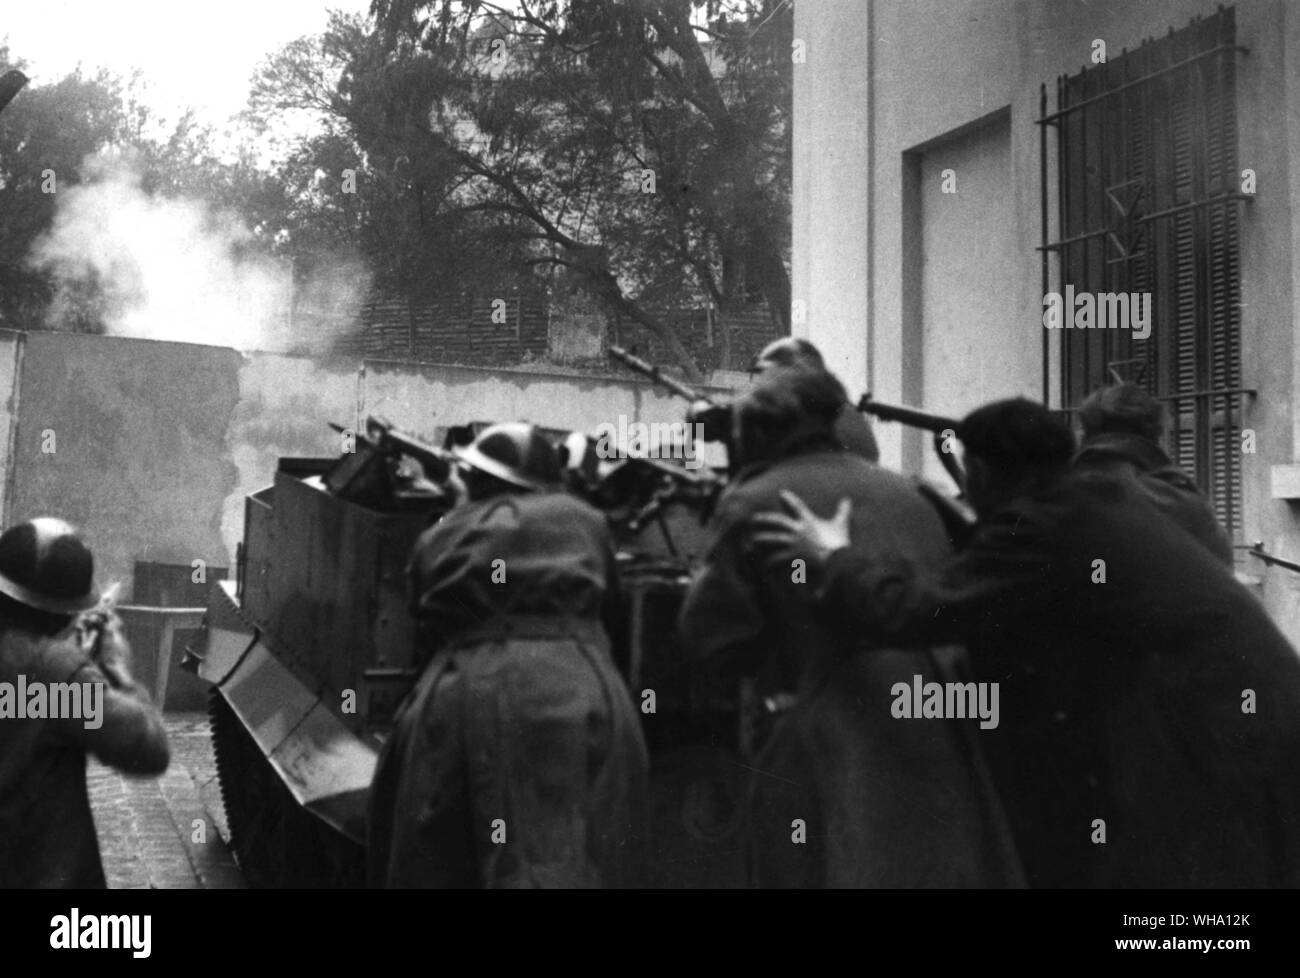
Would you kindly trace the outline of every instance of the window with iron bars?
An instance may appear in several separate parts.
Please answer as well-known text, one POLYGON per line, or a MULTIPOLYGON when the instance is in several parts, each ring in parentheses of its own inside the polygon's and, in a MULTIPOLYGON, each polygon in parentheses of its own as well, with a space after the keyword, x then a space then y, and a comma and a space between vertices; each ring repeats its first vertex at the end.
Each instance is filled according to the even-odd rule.
MULTIPOLYGON (((1071 416, 1089 392, 1120 379, 1140 384, 1166 405, 1166 446, 1173 460, 1189 472, 1212 501, 1219 519, 1236 538, 1241 528, 1241 423, 1243 399, 1255 393, 1241 386, 1239 225, 1242 194, 1237 160, 1235 11, 1222 8, 1214 15, 1056 82, 1056 111, 1048 113, 1047 85, 1042 86, 1042 119, 1043 292, 1150 294, 1150 334, 1142 340, 1129 328, 1043 330, 1043 384, 1047 394, 1053 342, 1059 344, 1061 405, 1071 416), (1055 133, 1057 238, 1049 241, 1048 133, 1055 133)), ((1073 309, 1064 308, 1065 322, 1072 322, 1073 309)))

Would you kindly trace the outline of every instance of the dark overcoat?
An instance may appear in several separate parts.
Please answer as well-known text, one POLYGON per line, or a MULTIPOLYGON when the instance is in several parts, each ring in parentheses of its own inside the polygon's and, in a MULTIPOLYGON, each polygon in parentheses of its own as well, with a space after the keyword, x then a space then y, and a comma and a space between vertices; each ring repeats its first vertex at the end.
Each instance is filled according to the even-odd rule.
POLYGON ((647 755, 637 715, 614 664, 605 625, 613 562, 604 516, 572 496, 556 493, 507 496, 455 508, 417 542, 410 567, 412 601, 433 657, 402 708, 381 753, 370 799, 368 858, 371 885, 398 887, 608 887, 640 884, 645 850, 647 755))
POLYGON ((1218 520, 1210 503, 1201 493, 1194 480, 1172 461, 1157 443, 1136 435, 1121 433, 1105 433, 1086 440, 1074 460, 1074 466, 1080 470, 1101 472, 1133 479, 1141 491, 1162 513, 1204 545, 1225 565, 1233 566, 1231 539, 1218 520))
POLYGON ((1110 887, 1297 886, 1300 875, 1300 660, 1260 603, 1208 549, 1165 517, 1134 480, 1076 471, 1028 492, 980 524, 968 548, 937 573, 859 546, 835 552, 826 564, 822 606, 837 620, 880 640, 965 641, 979 681, 1000 683, 1001 724, 981 734, 1032 885, 1110 887))
MULTIPOLYGON (((50 638, 12 627, 0 630, 0 696, 10 697, 0 714, 0 888, 104 888, 105 880, 86 784, 87 755, 92 753, 105 764, 132 774, 159 774, 167 767, 169 757, 163 721, 142 686, 111 683, 100 666, 78 647, 71 629, 50 638), (83 715, 97 710, 98 716, 33 718, 10 715, 17 693, 42 683, 52 698, 56 684, 81 684, 83 715), (95 686, 89 709, 84 697, 95 686)), ((127 646, 119 628, 113 628, 103 639, 127 646)), ((129 659, 129 646, 118 653, 129 659)))
POLYGON ((694 656, 724 684, 753 680, 757 701, 787 702, 792 693, 796 705, 779 714, 752 761, 754 772, 749 818, 755 883, 760 886, 994 886, 1015 884, 1020 875, 995 800, 959 722, 897 719, 891 711, 895 683, 936 680, 940 672, 931 650, 919 644, 867 643, 809 603, 816 581, 798 566, 769 568, 751 548, 753 514, 781 506, 780 490, 792 490, 824 516, 843 498, 852 499, 854 538, 895 551, 922 566, 940 565, 950 553, 943 522, 911 481, 844 451, 814 449, 741 473, 721 498, 715 517, 715 537, 703 567, 687 595, 680 621, 681 636, 694 656))

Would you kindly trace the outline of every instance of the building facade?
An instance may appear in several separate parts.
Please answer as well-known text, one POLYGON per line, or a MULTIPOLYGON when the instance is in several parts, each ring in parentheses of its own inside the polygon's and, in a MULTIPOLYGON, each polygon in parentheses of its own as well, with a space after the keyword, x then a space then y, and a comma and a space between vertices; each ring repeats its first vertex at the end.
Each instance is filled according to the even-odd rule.
MULTIPOLYGON (((1252 553, 1300 561, 1300 413, 1292 408, 1300 373, 1295 327, 1300 300, 1300 5, 1279 0, 1243 0, 1231 6, 1187 0, 818 0, 796 3, 793 271, 794 329, 819 344, 851 390, 957 417, 991 399, 1024 395, 1069 412, 1094 388, 1119 378, 1140 383, 1167 404, 1170 450, 1207 491, 1238 545, 1238 575, 1255 586, 1295 645, 1300 646, 1300 573, 1252 553)), ((920 434, 883 424, 878 429, 885 463, 943 478, 920 434)))

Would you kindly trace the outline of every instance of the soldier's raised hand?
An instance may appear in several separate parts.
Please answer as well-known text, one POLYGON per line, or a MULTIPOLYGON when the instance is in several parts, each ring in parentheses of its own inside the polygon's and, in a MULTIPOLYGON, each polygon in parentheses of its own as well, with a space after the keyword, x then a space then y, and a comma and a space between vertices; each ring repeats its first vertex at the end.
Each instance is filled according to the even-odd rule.
POLYGON ((848 498, 841 499, 834 514, 826 519, 821 518, 795 493, 783 489, 780 495, 792 515, 774 511, 757 514, 751 522, 754 532, 751 539, 770 563, 787 563, 791 560, 801 558, 819 568, 832 553, 851 544, 850 523, 852 504, 848 498))

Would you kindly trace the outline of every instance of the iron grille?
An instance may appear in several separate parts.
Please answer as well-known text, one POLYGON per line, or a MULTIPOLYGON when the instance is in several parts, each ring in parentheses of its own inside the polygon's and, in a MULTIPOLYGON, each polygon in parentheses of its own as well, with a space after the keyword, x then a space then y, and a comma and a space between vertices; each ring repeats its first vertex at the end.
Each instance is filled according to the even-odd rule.
POLYGON ((1047 397, 1052 336, 1060 340, 1061 403, 1070 413, 1096 388, 1123 378, 1142 385, 1168 407, 1170 455, 1206 490, 1221 521, 1235 537, 1240 529, 1241 486, 1240 429, 1242 398, 1255 393, 1241 387, 1239 218, 1242 193, 1236 154, 1236 53, 1234 10, 1223 9, 1111 60, 1056 80, 1056 112, 1048 113, 1047 85, 1041 89, 1043 292, 1150 294, 1150 333, 1143 341, 1127 328, 1044 330, 1044 393, 1047 397), (1049 241, 1048 127, 1056 133, 1058 241, 1049 241))

